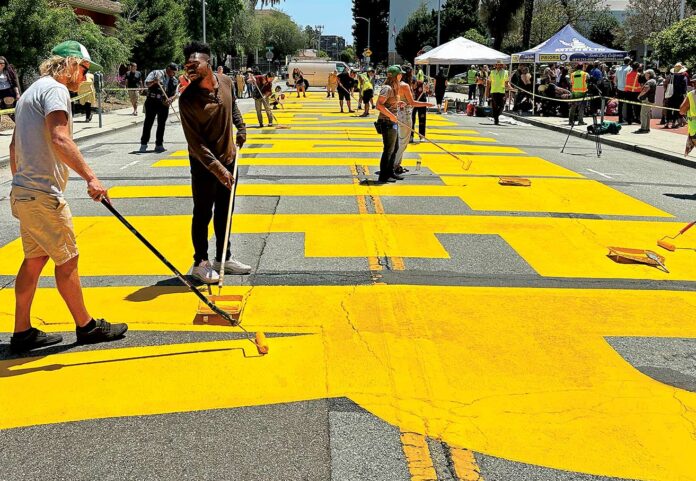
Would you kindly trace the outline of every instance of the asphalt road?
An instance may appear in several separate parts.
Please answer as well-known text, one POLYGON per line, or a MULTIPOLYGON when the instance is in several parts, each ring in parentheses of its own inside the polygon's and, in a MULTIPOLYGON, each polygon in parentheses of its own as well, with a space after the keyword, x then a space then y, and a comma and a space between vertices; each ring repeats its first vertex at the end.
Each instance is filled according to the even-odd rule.
MULTIPOLYGON (((290 98, 277 120, 290 129, 252 129, 242 155, 232 239, 234 257, 253 265, 251 276, 228 276, 223 293, 244 295, 243 327, 267 334, 271 352, 262 358, 238 327, 193 324, 198 301, 100 205, 89 200, 82 180, 71 177, 66 196, 75 218, 86 299, 93 315, 131 324, 126 338, 108 345, 76 346, 71 320, 55 288, 50 264, 42 276, 33 311, 34 326, 65 334, 63 344, 22 356, 12 356, 7 349, 13 321, 13 280, 22 256, 18 225, 9 212, 10 175, 6 167, 0 175, 0 480, 161 480, 484 480, 489 481, 638 479, 668 481, 696 479, 696 228, 678 239, 675 253, 658 248, 655 241, 696 218, 696 170, 605 146, 599 159, 592 142, 571 138, 565 154, 559 152, 566 137, 533 126, 452 115, 429 114, 428 135, 459 155, 459 160, 426 143, 409 146, 405 159, 407 178, 394 185, 374 186, 381 144, 369 120, 338 114, 337 102, 312 91, 307 99, 290 98), (669 273, 647 265, 618 263, 607 256, 609 246, 651 249, 664 256, 669 273), (531 179, 531 187, 499 186, 499 176, 519 176, 531 179)), ((79 146, 99 177, 109 186, 114 205, 183 272, 191 267, 189 174, 185 140, 178 121, 167 123, 165 154, 137 153, 140 128, 131 128, 84 141, 79 146)), ((255 113, 245 114, 249 127, 256 125, 255 113)))

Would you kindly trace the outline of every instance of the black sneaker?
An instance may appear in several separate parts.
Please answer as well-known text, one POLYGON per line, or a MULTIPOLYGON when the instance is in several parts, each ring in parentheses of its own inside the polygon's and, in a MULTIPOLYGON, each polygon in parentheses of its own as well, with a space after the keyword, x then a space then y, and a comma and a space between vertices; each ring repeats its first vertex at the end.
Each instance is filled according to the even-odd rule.
POLYGON ((63 339, 61 335, 55 334, 48 334, 35 328, 31 328, 28 332, 18 335, 16 334, 11 337, 10 344, 10 351, 13 353, 20 353, 42 347, 53 345, 62 342, 63 339))
POLYGON ((404 180, 404 177, 397 174, 392 174, 391 179, 400 180, 404 180))
POLYGON ((80 329, 76 330, 77 340, 78 344, 88 344, 112 341, 120 338, 125 334, 129 327, 124 323, 112 324, 102 319, 95 319, 96 326, 89 331, 83 333, 80 329))

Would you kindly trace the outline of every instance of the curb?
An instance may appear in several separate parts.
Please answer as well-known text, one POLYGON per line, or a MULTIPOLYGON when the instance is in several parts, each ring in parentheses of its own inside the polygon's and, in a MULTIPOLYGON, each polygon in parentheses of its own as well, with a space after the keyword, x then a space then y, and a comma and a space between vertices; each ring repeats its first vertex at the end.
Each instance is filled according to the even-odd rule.
MULTIPOLYGON (((647 148, 643 146, 617 141, 605 136, 599 136, 600 143, 606 145, 629 151, 647 155, 656 158, 688 167, 696 169, 696 162, 688 159, 682 156, 659 150, 647 148)), ((518 121, 568 135, 568 129, 561 126, 550 125, 530 117, 520 116, 511 112, 504 112, 504 114, 513 118, 518 121)), ((589 139, 589 133, 583 132, 574 129, 571 133, 571 135, 578 138, 589 139)))
MULTIPOLYGON (((87 133, 79 138, 73 138, 75 143, 78 145, 84 140, 111 133, 128 128, 132 127, 144 122, 144 114, 143 117, 133 121, 126 124, 101 130, 97 130, 92 132, 87 133)), ((0 158, 0 168, 2 168, 9 164, 9 154, 0 158)))

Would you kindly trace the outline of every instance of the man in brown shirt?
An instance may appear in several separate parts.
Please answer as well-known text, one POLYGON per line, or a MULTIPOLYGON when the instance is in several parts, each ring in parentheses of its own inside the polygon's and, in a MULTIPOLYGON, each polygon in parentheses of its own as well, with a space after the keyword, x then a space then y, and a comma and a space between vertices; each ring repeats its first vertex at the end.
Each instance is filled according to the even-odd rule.
MULTIPOLYGON (((246 140, 246 128, 232 92, 232 81, 225 75, 219 76, 214 73, 210 64, 210 47, 205 43, 194 42, 184 47, 185 69, 191 82, 182 95, 179 102, 182 125, 188 143, 192 182, 192 191, 194 206, 192 222, 192 238, 194 249, 194 259, 193 276, 205 284, 213 284, 219 281, 218 271, 222 268, 222 256, 226 225, 226 219, 230 198, 230 190, 236 180, 232 173, 236 155, 235 144, 232 139, 232 122, 237 127, 236 144, 240 149, 246 140), (216 257, 212 266, 208 259, 208 227, 212 217, 216 240, 216 257)), ((234 274, 249 274, 251 267, 231 258, 228 241, 226 258, 224 263, 225 273, 234 274)))

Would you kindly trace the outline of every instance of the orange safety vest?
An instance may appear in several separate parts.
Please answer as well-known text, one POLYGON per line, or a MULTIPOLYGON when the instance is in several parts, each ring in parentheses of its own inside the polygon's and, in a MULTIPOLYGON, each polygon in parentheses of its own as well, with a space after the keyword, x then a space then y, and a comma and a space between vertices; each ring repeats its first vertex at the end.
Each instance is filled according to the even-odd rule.
POLYGON ((641 92, 642 88, 639 82, 639 76, 637 71, 632 71, 627 74, 625 86, 624 91, 627 92, 641 92))

